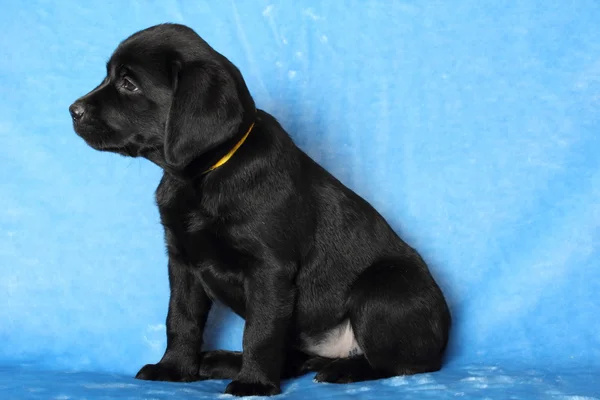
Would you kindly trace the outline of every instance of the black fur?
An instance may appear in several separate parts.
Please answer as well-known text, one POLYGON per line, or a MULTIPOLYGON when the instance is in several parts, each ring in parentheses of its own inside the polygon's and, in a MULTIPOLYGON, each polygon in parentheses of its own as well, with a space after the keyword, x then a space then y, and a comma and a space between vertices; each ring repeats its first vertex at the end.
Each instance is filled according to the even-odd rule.
POLYGON ((185 25, 163 24, 138 32, 120 44, 107 65, 107 78, 95 89, 70 106, 76 132, 93 148, 148 159, 165 169, 156 193, 168 251, 171 294, 167 319, 167 350, 159 363, 144 366, 136 376, 143 380, 190 381, 215 378, 232 379, 225 392, 237 395, 272 395, 280 392, 280 380, 316 370, 318 382, 350 382, 439 370, 448 339, 450 316, 444 297, 419 254, 394 233, 379 213, 298 149, 274 117, 256 108, 239 70, 185 25), (246 320, 242 353, 223 351, 201 352, 204 325, 213 300, 218 299, 246 320), (363 354, 349 353, 347 357, 329 359, 305 352, 308 340, 317 343, 325 338, 325 333, 348 319, 363 354), (226 164, 210 172, 204 173, 242 138, 254 121, 255 125, 246 141, 226 164))

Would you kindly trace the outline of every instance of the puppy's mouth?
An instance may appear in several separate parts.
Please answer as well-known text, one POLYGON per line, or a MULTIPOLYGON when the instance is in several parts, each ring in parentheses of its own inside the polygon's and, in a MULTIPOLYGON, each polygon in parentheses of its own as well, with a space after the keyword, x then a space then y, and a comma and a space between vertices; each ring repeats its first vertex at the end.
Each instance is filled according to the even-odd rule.
POLYGON ((120 145, 111 143, 112 132, 109 128, 104 126, 93 123, 73 120, 73 126, 75 133, 85 141, 87 145, 96 150, 100 151, 117 153, 122 155, 134 157, 137 155, 134 149, 130 146, 126 144, 120 145))
POLYGON ((90 147, 95 148, 102 146, 103 138, 105 134, 106 129, 100 128, 100 129, 94 124, 86 123, 79 121, 73 120, 73 128, 76 134, 82 138, 90 147))

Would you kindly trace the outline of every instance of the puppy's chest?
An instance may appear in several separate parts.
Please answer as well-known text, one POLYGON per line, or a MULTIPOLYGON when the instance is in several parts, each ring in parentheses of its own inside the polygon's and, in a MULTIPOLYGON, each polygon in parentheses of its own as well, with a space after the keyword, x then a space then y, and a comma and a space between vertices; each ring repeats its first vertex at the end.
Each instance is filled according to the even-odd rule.
POLYGON ((169 220, 165 225, 166 236, 170 254, 174 255, 196 275, 200 278, 207 294, 214 300, 219 300, 243 317, 245 310, 244 303, 245 256, 236 248, 235 242, 231 241, 224 232, 224 227, 218 222, 202 217, 196 212, 191 211, 169 220))
POLYGON ((227 247, 225 241, 219 237, 219 233, 222 229, 222 225, 215 213, 202 206, 202 197, 195 189, 185 186, 178 187, 167 179, 163 177, 163 181, 159 186, 156 193, 156 197, 160 212, 161 220, 165 230, 165 238, 170 254, 179 257, 186 263, 194 264, 210 256, 215 256, 227 247))
POLYGON ((230 239, 226 228, 222 222, 217 219, 206 216, 198 209, 180 209, 176 211, 163 214, 163 224, 165 228, 167 243, 171 252, 177 254, 187 263, 197 266, 201 264, 210 263, 220 265, 237 256, 236 243, 230 239))
POLYGON ((162 183, 157 190, 157 200, 163 225, 165 229, 165 237, 170 256, 175 257, 199 276, 207 293, 211 298, 220 300, 240 315, 244 316, 244 280, 247 267, 252 257, 242 249, 246 248, 244 238, 248 236, 240 229, 233 228, 230 220, 218 214, 218 207, 211 207, 211 202, 206 206, 198 192, 181 187, 175 190, 162 183))

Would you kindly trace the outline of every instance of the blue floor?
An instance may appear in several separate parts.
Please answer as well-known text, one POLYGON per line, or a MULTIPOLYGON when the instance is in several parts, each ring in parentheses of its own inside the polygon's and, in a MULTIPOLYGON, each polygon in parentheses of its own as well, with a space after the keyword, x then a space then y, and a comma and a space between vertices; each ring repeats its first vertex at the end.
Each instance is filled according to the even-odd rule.
MULTIPOLYGON (((557 371, 534 368, 516 369, 490 365, 480 366, 453 367, 437 373, 406 377, 398 377, 375 382, 341 385, 314 383, 310 375, 283 384, 281 398, 309 399, 329 398, 388 399, 483 399, 498 400, 517 399, 524 400, 547 399, 576 400, 600 400, 598 377, 600 370, 570 368, 557 371)), ((228 382, 218 381, 183 383, 142 382, 119 374, 72 372, 44 372, 28 367, 0 367, 0 387, 3 399, 37 399, 41 400, 102 399, 160 400, 165 399, 196 400, 201 399, 234 398, 230 395, 222 394, 228 382)))
MULTIPOLYGON (((83 1, 0 1, 0 367, 0 399, 213 398, 223 392, 226 382, 183 384, 146 383, 131 379, 142 365, 158 361, 164 352, 168 281, 163 238, 153 194, 162 172, 148 161, 95 152, 73 133, 68 108, 72 101, 103 81, 106 61, 120 40, 140 29, 165 21, 188 24, 240 68, 259 108, 274 114, 301 148, 379 210, 397 232, 422 253, 448 299, 454 322, 448 353, 449 365, 439 373, 345 386, 317 385, 308 377, 284 385, 284 396, 297 399, 329 397, 511 399, 600 399, 600 79, 600 3, 596 0, 442 1, 326 0, 209 0, 91 0, 83 1)), ((207 347, 240 350, 243 321, 219 306, 211 316, 206 336, 207 347)))

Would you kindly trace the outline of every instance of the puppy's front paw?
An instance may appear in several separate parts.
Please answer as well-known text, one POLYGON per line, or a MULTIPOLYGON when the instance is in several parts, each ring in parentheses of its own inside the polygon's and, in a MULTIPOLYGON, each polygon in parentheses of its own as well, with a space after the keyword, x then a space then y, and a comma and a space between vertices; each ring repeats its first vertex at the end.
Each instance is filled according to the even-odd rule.
POLYGON ((280 394, 281 392, 280 388, 277 385, 271 384, 253 383, 234 380, 226 387, 225 393, 234 395, 235 396, 270 396, 280 394))
POLYGON ((183 382, 189 382, 203 379, 198 375, 198 368, 182 368, 172 364, 163 364, 159 363, 157 364, 147 364, 136 374, 135 378, 142 380, 160 381, 183 382))

